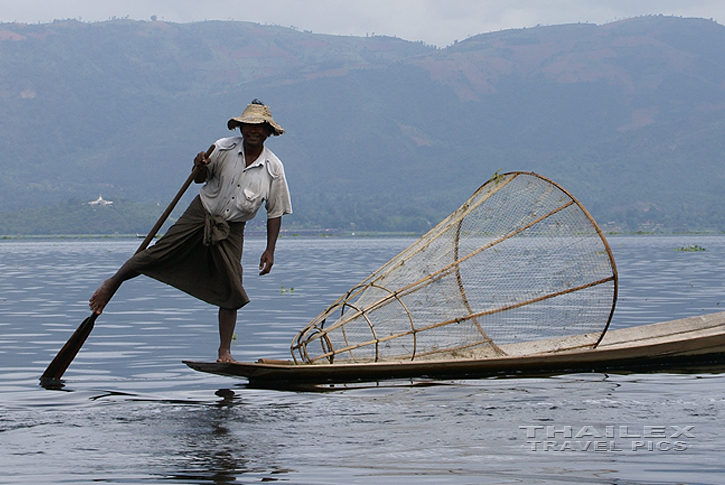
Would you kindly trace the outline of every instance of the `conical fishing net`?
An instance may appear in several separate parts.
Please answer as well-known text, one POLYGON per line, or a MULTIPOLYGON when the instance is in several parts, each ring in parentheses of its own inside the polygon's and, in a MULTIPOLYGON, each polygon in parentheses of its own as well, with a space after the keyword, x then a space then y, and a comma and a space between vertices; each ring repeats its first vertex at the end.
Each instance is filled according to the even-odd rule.
POLYGON ((569 347, 594 346, 600 341, 611 319, 617 294, 617 274, 611 251, 603 235, 587 211, 566 191, 551 181, 532 173, 515 172, 496 176, 480 188, 461 207, 413 244, 344 295, 300 331, 292 342, 291 350, 295 363, 368 362, 483 358, 558 350, 566 343, 569 347))

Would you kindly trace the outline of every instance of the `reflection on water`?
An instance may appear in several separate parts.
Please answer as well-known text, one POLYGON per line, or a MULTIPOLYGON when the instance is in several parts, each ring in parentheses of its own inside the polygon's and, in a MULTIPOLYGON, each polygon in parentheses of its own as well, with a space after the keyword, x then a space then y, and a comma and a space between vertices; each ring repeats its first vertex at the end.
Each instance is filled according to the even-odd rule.
MULTIPOLYGON (((216 356, 216 310, 147 278, 134 279, 119 290, 67 373, 65 391, 46 391, 38 386, 37 377, 88 313, 86 301, 92 290, 134 251, 138 241, 0 241, 0 443, 1 483, 213 483, 279 481, 294 483, 607 483, 721 483, 720 453, 725 441, 719 429, 725 414, 725 379, 721 373, 604 375, 586 374, 529 379, 485 379, 434 383, 397 381, 359 386, 336 386, 334 393, 284 392, 245 388, 244 381, 195 373, 180 363, 182 359, 208 360, 216 356)), ((296 331, 340 295, 409 244, 411 239, 281 239, 273 273, 259 278, 253 269, 265 242, 250 239, 245 246, 246 287, 253 300, 242 312, 233 351, 238 359, 288 358, 289 344, 296 331)), ((618 328, 725 310, 725 237, 686 236, 670 237, 610 237, 620 276, 620 296, 612 327, 618 328), (677 252, 675 248, 698 244, 705 252, 677 252)))

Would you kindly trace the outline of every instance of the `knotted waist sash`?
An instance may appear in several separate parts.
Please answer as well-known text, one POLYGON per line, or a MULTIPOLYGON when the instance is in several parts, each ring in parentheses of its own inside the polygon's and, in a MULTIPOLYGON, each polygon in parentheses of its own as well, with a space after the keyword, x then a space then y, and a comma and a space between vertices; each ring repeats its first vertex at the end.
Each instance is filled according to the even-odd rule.
POLYGON ((230 233, 230 227, 226 220, 220 216, 215 216, 205 211, 203 244, 208 247, 215 245, 229 237, 230 233))

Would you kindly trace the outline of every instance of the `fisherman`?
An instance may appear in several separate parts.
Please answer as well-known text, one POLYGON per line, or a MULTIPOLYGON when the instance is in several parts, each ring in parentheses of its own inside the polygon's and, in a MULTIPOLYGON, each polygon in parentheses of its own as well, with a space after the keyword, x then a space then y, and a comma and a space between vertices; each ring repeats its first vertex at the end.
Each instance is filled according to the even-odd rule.
POLYGON ((237 318, 237 310, 250 301, 243 287, 241 262, 245 222, 254 218, 263 202, 267 213, 267 246, 260 259, 259 275, 269 274, 274 262, 274 253, 281 225, 281 216, 293 212, 282 162, 263 144, 270 135, 278 136, 284 133, 283 128, 273 120, 269 107, 255 99, 239 116, 228 121, 228 130, 240 129, 241 135, 215 141, 210 157, 201 151, 194 159, 194 166, 200 168, 194 182, 204 183, 197 196, 176 223, 151 247, 138 253, 123 264, 117 273, 103 282, 88 301, 93 313, 100 314, 123 282, 143 274, 175 287, 206 302, 218 307, 220 345, 218 351, 218 362, 234 362, 230 349, 237 318))

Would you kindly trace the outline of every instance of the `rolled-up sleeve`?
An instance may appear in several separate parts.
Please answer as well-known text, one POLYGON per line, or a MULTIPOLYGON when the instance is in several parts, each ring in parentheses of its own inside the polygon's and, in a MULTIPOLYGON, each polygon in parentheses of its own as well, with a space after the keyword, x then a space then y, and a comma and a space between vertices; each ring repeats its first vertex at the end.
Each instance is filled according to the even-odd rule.
POLYGON ((276 218, 286 214, 292 214, 292 209, 291 200, 288 187, 283 168, 281 164, 275 168, 274 173, 270 170, 272 177, 269 191, 265 206, 268 219, 276 218))

